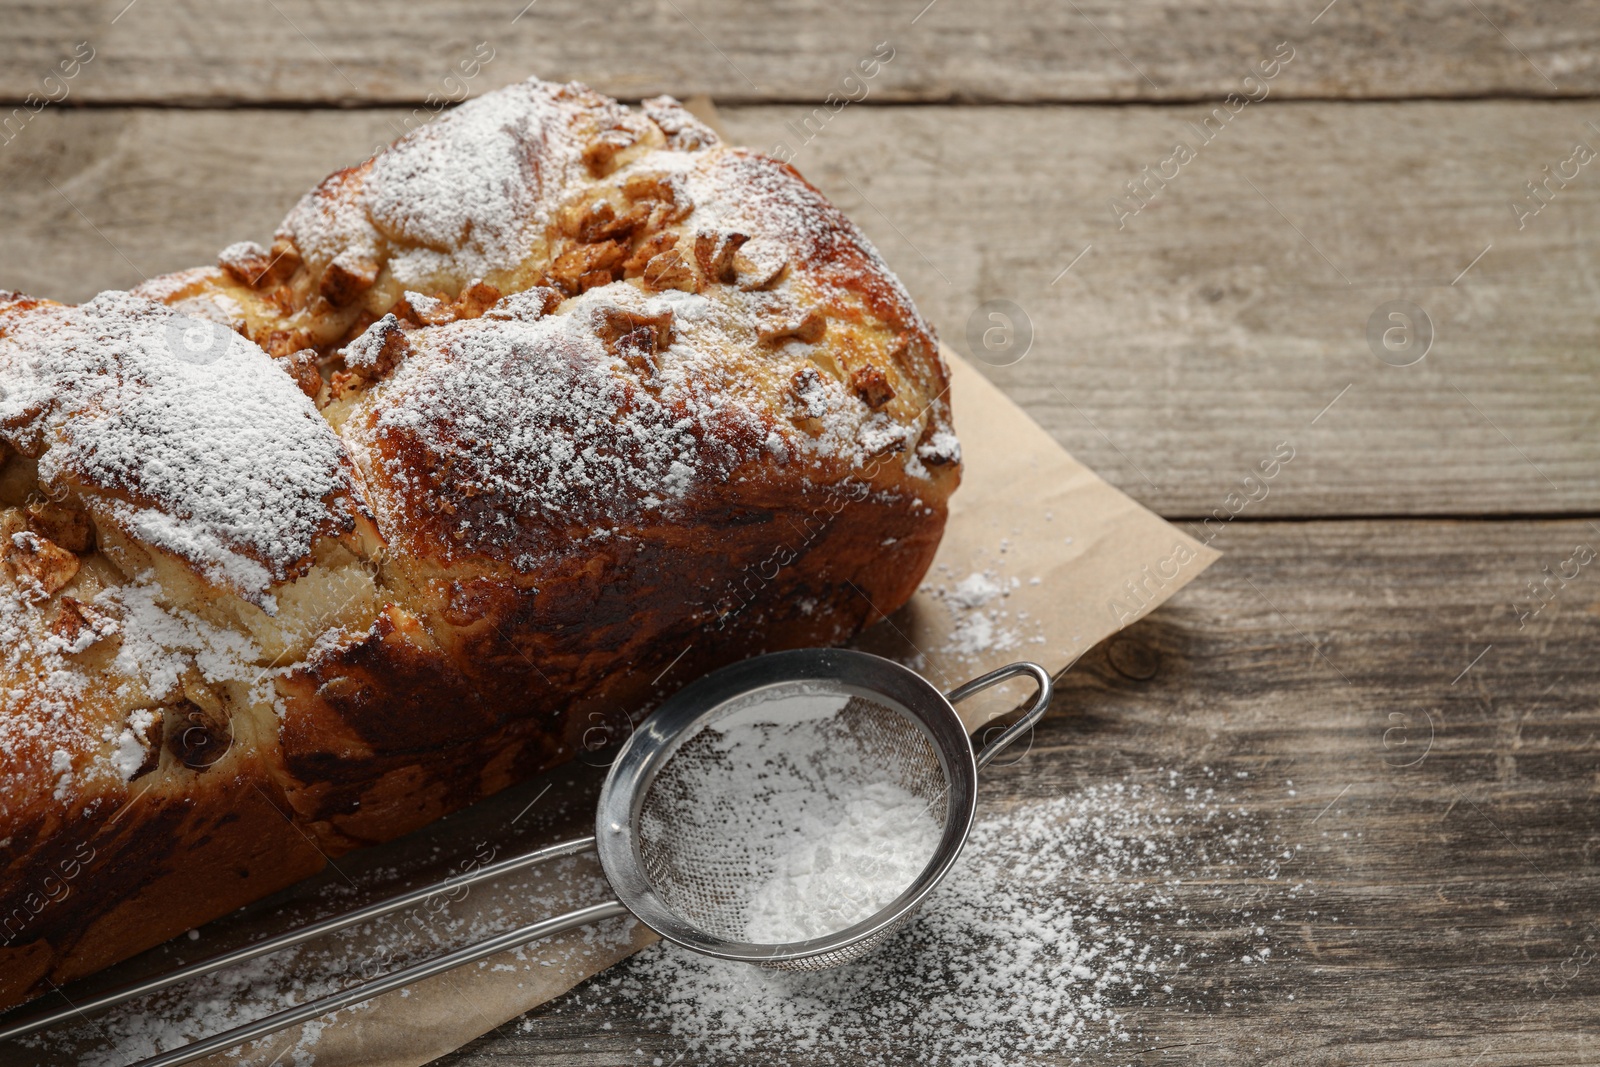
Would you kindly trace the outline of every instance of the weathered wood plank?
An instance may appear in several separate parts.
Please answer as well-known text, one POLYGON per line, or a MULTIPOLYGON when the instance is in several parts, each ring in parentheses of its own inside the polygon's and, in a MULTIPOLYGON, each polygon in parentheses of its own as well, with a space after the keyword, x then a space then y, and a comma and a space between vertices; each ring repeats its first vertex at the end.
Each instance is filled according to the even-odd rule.
MULTIPOLYGON (((1189 124, 1204 121, 1206 108, 847 108, 797 151, 796 165, 855 217, 880 246, 949 344, 968 352, 967 327, 988 299, 1014 300, 1031 318, 1034 344, 1020 363, 984 369, 1070 450, 1141 501, 1170 517, 1242 515, 1588 513, 1600 510, 1600 415, 1593 240, 1600 223, 1600 185, 1585 166, 1519 229, 1513 202, 1533 210, 1524 185, 1570 158, 1574 142, 1600 143, 1584 103, 1469 103, 1250 105, 1204 144, 1189 124), (1367 324, 1380 305, 1399 298, 1424 307, 1436 333, 1431 352, 1412 367, 1389 366, 1368 346, 1367 324), (1180 137, 1198 150, 1136 215, 1125 183, 1170 157, 1180 137), (1260 471, 1293 450, 1271 480, 1260 471)), ((397 133, 402 112, 156 111, 45 111, 0 153, 0 285, 70 300, 208 259, 229 240, 265 236, 303 189, 397 133)), ((726 108, 732 136, 766 148, 793 136, 794 107, 726 108)))
POLYGON ((473 82, 475 92, 528 76, 583 80, 618 97, 706 92, 729 101, 822 101, 880 41, 892 41, 896 57, 867 87, 878 100, 1083 101, 1221 98, 1284 41, 1294 42, 1299 57, 1274 89, 1285 97, 1369 97, 1593 94, 1600 86, 1594 45, 1600 34, 1600 8, 1580 2, 1411 0, 1401 5, 1359 0, 1232 0, 1201 6, 1169 0, 1067 4, 1030 0, 978 5, 939 0, 876 0, 863 4, 718 0, 637 0, 599 7, 576 0, 418 5, 392 0, 363 6, 360 16, 314 0, 195 2, 191 0, 7 0, 0 58, 0 98, 20 102, 80 41, 90 42, 96 58, 70 85, 70 100, 99 102, 412 103, 456 90, 447 80, 481 43, 495 57, 473 82))
MULTIPOLYGON (((1289 880, 1304 880, 1312 895, 1297 902, 1237 871, 1173 889, 1219 951, 1177 979, 1169 1006, 1132 996, 1125 1007, 1143 1042, 1104 1062, 1166 1064, 1478 1063, 1479 1067, 1592 1063, 1600 1014, 1594 849, 1600 844, 1600 800, 1594 775, 1600 724, 1600 672, 1590 651, 1600 636, 1600 588, 1589 564, 1524 626, 1510 606, 1547 562, 1554 569, 1579 544, 1600 547, 1600 531, 1588 522, 1388 522, 1234 524, 1221 540, 1226 557, 1164 608, 1089 655, 1064 678, 1056 705, 1025 760, 998 770, 982 801, 989 807, 1121 782, 1155 788, 1174 770, 1183 782, 1219 785, 1298 850, 1289 880), (1267 969, 1240 961, 1255 921, 1240 918, 1252 901, 1267 903, 1262 938, 1276 947, 1267 969)), ((681 1040, 642 1027, 625 1007, 574 1009, 569 998, 440 1061, 451 1066, 673 1063, 684 1049, 681 1040)))

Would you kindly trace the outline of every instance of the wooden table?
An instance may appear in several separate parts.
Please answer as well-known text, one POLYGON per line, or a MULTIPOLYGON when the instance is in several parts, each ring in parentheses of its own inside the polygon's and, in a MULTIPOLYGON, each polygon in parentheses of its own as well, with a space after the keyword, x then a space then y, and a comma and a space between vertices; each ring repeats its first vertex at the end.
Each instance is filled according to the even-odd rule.
MULTIPOLYGON (((310 0, 189 4, 175 0, 4 0, 0 75, 5 112, 20 105, 84 41, 94 49, 58 104, 8 123, 0 150, 0 285, 69 300, 209 259, 224 242, 268 235, 291 201, 329 170, 392 138, 480 45, 494 56, 464 89, 473 95, 528 75, 579 79, 616 96, 711 94, 736 141, 796 147, 796 164, 866 228, 950 344, 964 349, 969 318, 985 300, 1013 300, 1031 321, 1033 347, 1021 361, 984 370, 1072 452, 1154 510, 1209 537, 1227 556, 1171 604, 1088 656, 1071 674, 1029 757, 1008 770, 986 803, 1203 764, 1226 774, 1298 844, 1319 903, 1268 980, 1202 1011, 1135 1018, 1161 1041, 1122 1055, 1142 1062, 1580 1064, 1600 1060, 1600 658, 1600 562, 1532 601, 1529 586, 1600 543, 1600 163, 1580 163, 1600 141, 1600 5, 1489 0, 1222 0, 1209 4, 1026 0, 759 4, 706 0, 420 5, 380 0, 353 14, 310 0), (895 50, 860 100, 822 122, 814 110, 884 40, 895 50), (1296 455, 1260 500, 1243 497, 1242 480, 1284 441, 1296 455), (1384 347, 1388 327, 1414 330, 1411 347, 1384 347), (1292 53, 1267 81, 1260 65, 1292 53)), ((449 1064, 631 1064, 675 1046, 627 1018, 544 1011, 460 1050, 449 1064)), ((1249 886, 1221 881, 1224 892, 1186 900, 1225 939, 1249 886)), ((1240 965, 1216 963, 1196 986, 1227 990, 1240 965)))

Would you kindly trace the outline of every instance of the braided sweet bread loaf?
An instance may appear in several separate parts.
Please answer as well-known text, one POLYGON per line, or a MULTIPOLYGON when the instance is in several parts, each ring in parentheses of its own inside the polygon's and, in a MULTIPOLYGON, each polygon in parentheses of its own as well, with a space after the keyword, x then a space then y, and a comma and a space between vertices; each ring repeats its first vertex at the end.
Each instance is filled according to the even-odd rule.
POLYGON ((217 267, 179 273, 72 308, 10 294, 0 305, 0 842, 0 1007, 105 965, 312 873, 339 851, 393 837, 580 752, 696 673, 762 650, 840 642, 909 598, 932 559, 960 468, 933 334, 862 234, 787 165, 728 146, 668 97, 632 111, 584 88, 531 81, 482 97, 324 182, 289 213, 272 247, 231 245, 217 267))

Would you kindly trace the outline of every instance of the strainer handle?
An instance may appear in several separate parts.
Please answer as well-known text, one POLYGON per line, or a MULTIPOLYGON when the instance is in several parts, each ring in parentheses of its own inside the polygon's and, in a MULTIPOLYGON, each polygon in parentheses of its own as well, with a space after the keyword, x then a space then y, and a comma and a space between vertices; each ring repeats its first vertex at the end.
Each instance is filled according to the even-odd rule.
POLYGON ((1048 671, 1036 663, 1023 661, 1004 666, 960 686, 946 695, 951 704, 955 704, 983 690, 1020 675, 1032 675, 1038 686, 1038 691, 1031 706, 1024 715, 1002 732, 999 737, 982 748, 975 756, 977 769, 981 771, 997 756, 1036 724, 1046 711, 1051 700, 1053 685, 1048 671))

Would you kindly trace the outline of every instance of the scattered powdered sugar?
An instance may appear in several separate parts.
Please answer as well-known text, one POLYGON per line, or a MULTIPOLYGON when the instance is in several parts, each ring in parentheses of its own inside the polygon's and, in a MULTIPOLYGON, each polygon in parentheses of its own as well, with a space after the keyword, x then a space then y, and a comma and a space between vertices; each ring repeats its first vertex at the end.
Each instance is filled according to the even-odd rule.
MULTIPOLYGON (((1132 1054, 1135 1031, 1124 1015, 1134 1009, 1189 1010, 1189 966, 1248 959, 1251 966, 1283 963, 1288 951, 1278 940, 1286 906, 1310 890, 1280 875, 1296 856, 1257 815, 1205 785, 1188 785, 1169 771, 1151 785, 1092 785, 1060 799, 1024 801, 1009 810, 980 816, 962 858, 914 920, 878 952, 855 963, 820 973, 777 972, 705 957, 666 943, 650 948, 550 1009, 561 1014, 638 1014, 683 1048, 683 1062, 799 1064, 917 1063, 944 1067, 1062 1063, 1132 1054), (1239 930, 1200 929, 1186 901, 1223 895, 1228 879, 1255 883, 1261 896, 1234 911, 1239 930)), ((1250 979, 1230 976, 1230 1000, 1249 995, 1250 979)), ((1159 1036, 1139 1031, 1142 1045, 1159 1036)))
POLYGON ((1024 642, 1020 627, 1009 623, 1026 621, 1021 612, 1014 617, 998 604, 1021 584, 1017 578, 999 578, 992 570, 972 573, 950 586, 925 583, 921 589, 943 602, 950 614, 951 632, 941 652, 970 658, 992 651, 1007 651, 1018 647, 1024 642))
POLYGON ((264 351, 223 327, 194 320, 127 293, 107 292, 79 308, 39 306, 17 320, 0 339, 0 421, 26 451, 43 451, 38 474, 46 491, 73 481, 105 494, 102 506, 132 536, 182 557, 209 581, 227 586, 270 609, 269 584, 285 579, 336 519, 327 498, 349 484, 342 445, 312 404, 264 351))

